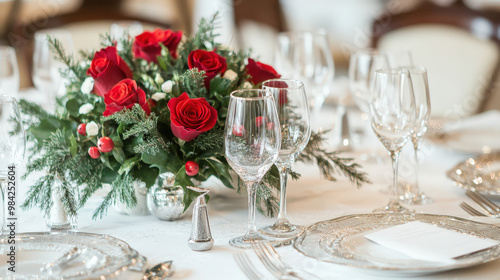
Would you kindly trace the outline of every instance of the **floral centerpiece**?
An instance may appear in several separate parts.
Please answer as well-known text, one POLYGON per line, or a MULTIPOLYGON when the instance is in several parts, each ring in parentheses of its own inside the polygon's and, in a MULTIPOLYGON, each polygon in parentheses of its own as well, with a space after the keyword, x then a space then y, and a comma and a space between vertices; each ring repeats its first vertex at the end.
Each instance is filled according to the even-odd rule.
MULTIPOLYGON (((257 88, 264 80, 281 77, 271 66, 255 61, 248 52, 230 50, 216 43, 214 31, 215 16, 213 20, 202 20, 195 35, 188 39, 180 32, 156 29, 152 32, 147 31, 133 38, 126 36, 118 44, 108 35, 102 37, 103 48, 96 52, 81 52, 82 61, 77 61, 66 55, 58 40, 49 39, 53 52, 68 67, 61 72, 68 81, 66 94, 57 100, 56 113, 48 113, 36 104, 21 100, 20 106, 28 122, 28 139, 34 142, 26 176, 34 172, 42 172, 42 176, 31 186, 23 208, 38 207, 47 214, 52 205, 51 192, 60 191, 65 210, 75 216, 78 208, 83 207, 93 193, 110 183, 111 188, 94 213, 94 218, 102 217, 111 204, 119 202, 131 207, 137 203, 132 182, 139 180, 151 187, 162 172, 175 173, 175 184, 183 187, 186 209, 198 194, 185 187, 194 185, 192 178, 202 182, 215 175, 227 188, 241 188, 237 183, 231 181, 231 169, 224 156, 224 128, 230 93, 239 88, 257 88), (59 190, 53 190, 55 181, 59 181, 59 190)), ((347 176, 358 186, 367 181, 364 173, 357 172, 358 165, 348 158, 339 158, 335 152, 328 152, 321 148, 324 134, 314 133, 299 160, 316 163, 327 179, 334 180, 336 171, 347 176)), ((279 187, 278 169, 272 168, 265 177, 258 192, 258 209, 268 215, 274 215, 277 205, 273 189, 279 187)), ((292 177, 297 179, 300 175, 292 172, 292 177)))

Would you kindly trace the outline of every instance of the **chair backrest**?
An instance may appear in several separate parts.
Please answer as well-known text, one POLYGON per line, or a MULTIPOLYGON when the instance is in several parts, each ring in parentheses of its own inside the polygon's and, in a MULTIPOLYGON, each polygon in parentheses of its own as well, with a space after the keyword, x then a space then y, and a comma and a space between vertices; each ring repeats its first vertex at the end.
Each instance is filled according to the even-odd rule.
POLYGON ((487 103, 491 98, 492 92, 499 69, 500 53, 500 13, 473 10, 465 6, 462 2, 458 1, 449 6, 439 6, 429 2, 425 2, 413 10, 404 13, 387 16, 376 20, 373 26, 373 46, 382 51, 386 51, 406 49, 412 52, 414 63, 428 69, 432 111, 432 118, 456 118, 471 115, 479 112, 485 108, 487 103))
MULTIPOLYGON (((145 29, 151 29, 155 27, 166 28, 172 28, 172 24, 168 22, 160 22, 131 15, 123 11, 123 0, 83 0, 81 6, 76 10, 72 12, 54 15, 47 18, 39 19, 17 26, 9 38, 11 42, 21 55, 19 63, 25 75, 30 75, 32 67, 33 41, 36 31, 44 29, 63 28, 67 30, 72 34, 74 43, 76 50, 95 49, 99 47, 99 35, 109 31, 110 26, 113 22, 124 21, 137 21, 142 23, 145 29)), ((21 86, 30 86, 26 81, 21 86)))

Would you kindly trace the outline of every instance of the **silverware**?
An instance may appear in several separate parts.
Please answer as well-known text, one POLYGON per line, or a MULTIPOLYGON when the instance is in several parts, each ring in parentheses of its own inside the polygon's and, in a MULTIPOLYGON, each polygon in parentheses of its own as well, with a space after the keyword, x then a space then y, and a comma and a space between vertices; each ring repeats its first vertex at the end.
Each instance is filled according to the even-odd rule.
POLYGON ((264 275, 258 272, 254 265, 250 260, 246 254, 247 253, 238 253, 234 255, 234 258, 236 262, 240 268, 247 277, 248 279, 253 280, 257 280, 264 279, 264 275))
POLYGON ((147 269, 143 277, 143 280, 161 280, 171 276, 174 272, 173 261, 167 261, 158 264, 151 268, 147 269))
POLYGON ((287 277, 291 277, 295 279, 309 280, 310 279, 320 280, 320 278, 312 274, 302 270, 294 269, 288 266, 282 261, 280 257, 274 249, 269 243, 265 242, 256 242, 252 243, 252 247, 255 252, 264 265, 276 278, 287 277))
POLYGON ((486 214, 480 212, 465 202, 461 202, 459 206, 466 212, 472 216, 480 216, 485 217, 488 215, 484 215, 486 214))
POLYGON ((499 207, 491 201, 479 193, 468 190, 467 192, 466 190, 466 195, 473 200, 486 211, 489 215, 489 216, 496 217, 500 217, 500 207, 499 207))

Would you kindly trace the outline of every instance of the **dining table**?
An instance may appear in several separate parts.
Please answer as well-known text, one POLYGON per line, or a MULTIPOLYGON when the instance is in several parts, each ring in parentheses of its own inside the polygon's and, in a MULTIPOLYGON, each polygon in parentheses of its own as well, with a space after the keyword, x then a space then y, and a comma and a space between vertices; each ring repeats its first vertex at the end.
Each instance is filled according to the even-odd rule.
MULTIPOLYGON (((146 258, 150 266, 172 259, 176 272, 168 279, 247 279, 234 260, 234 254, 245 252, 262 273, 270 276, 253 251, 234 248, 229 245, 229 240, 244 233, 247 223, 247 199, 245 191, 226 188, 216 180, 209 180, 201 186, 210 189, 210 199, 208 203, 208 213, 211 232, 215 244, 208 251, 194 251, 188 246, 192 225, 192 206, 176 221, 162 221, 151 215, 125 215, 111 207, 103 218, 92 220, 92 214, 103 198, 105 191, 98 191, 78 213, 78 231, 112 236, 124 241, 146 258)), ((292 222, 306 227, 318 222, 355 214, 367 214, 387 203, 390 197, 385 191, 391 183, 392 175, 391 162, 387 151, 369 129, 368 121, 357 110, 350 110, 353 150, 339 153, 339 157, 353 158, 360 166, 361 171, 366 172, 371 183, 358 187, 337 171, 336 181, 325 180, 316 165, 297 162, 292 169, 302 175, 299 180, 289 180, 287 199, 288 217, 292 222), (363 159, 362 155, 368 152, 376 153, 371 159, 363 159)), ((423 205, 405 205, 419 213, 453 216, 493 224, 500 225, 500 219, 472 217, 460 208, 459 204, 464 201, 473 204, 462 189, 446 176, 446 172, 458 163, 478 154, 456 150, 442 143, 424 140, 421 151, 418 175, 420 187, 434 202, 423 205)), ((289 245, 275 248, 283 261, 292 267, 304 270, 324 279, 365 279, 369 280, 384 279, 434 279, 481 280, 500 279, 500 259, 467 268, 410 277, 397 275, 389 271, 370 270, 325 262, 304 255, 289 245)), ((330 129, 325 149, 335 151, 335 129, 339 124, 336 120, 336 107, 327 103, 321 110, 318 119, 312 119, 317 129, 330 129)), ((37 208, 18 212, 18 233, 46 231, 43 213, 37 208)), ((33 175, 21 181, 17 199, 19 203, 23 201, 29 188, 37 178, 33 175)), ((24 90, 17 97, 44 103, 44 98, 34 90, 24 90)), ((257 227, 272 224, 276 219, 257 214, 257 227)), ((413 172, 405 169, 404 158, 412 154, 404 153, 399 176, 413 172)), ((129 279, 141 279, 141 274, 136 274, 129 279)), ((20 166, 21 172, 25 166, 20 166)))

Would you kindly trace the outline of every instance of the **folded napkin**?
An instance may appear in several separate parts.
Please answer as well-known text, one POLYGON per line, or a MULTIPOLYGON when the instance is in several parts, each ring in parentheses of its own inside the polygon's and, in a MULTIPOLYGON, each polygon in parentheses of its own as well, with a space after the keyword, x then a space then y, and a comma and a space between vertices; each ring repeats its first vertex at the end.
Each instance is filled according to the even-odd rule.
POLYGON ((424 222, 415 221, 374 232, 365 235, 366 238, 392 250, 402 253, 416 259, 435 262, 451 263, 455 262, 455 258, 475 252, 480 251, 499 244, 498 240, 484 239, 435 226, 424 222))

